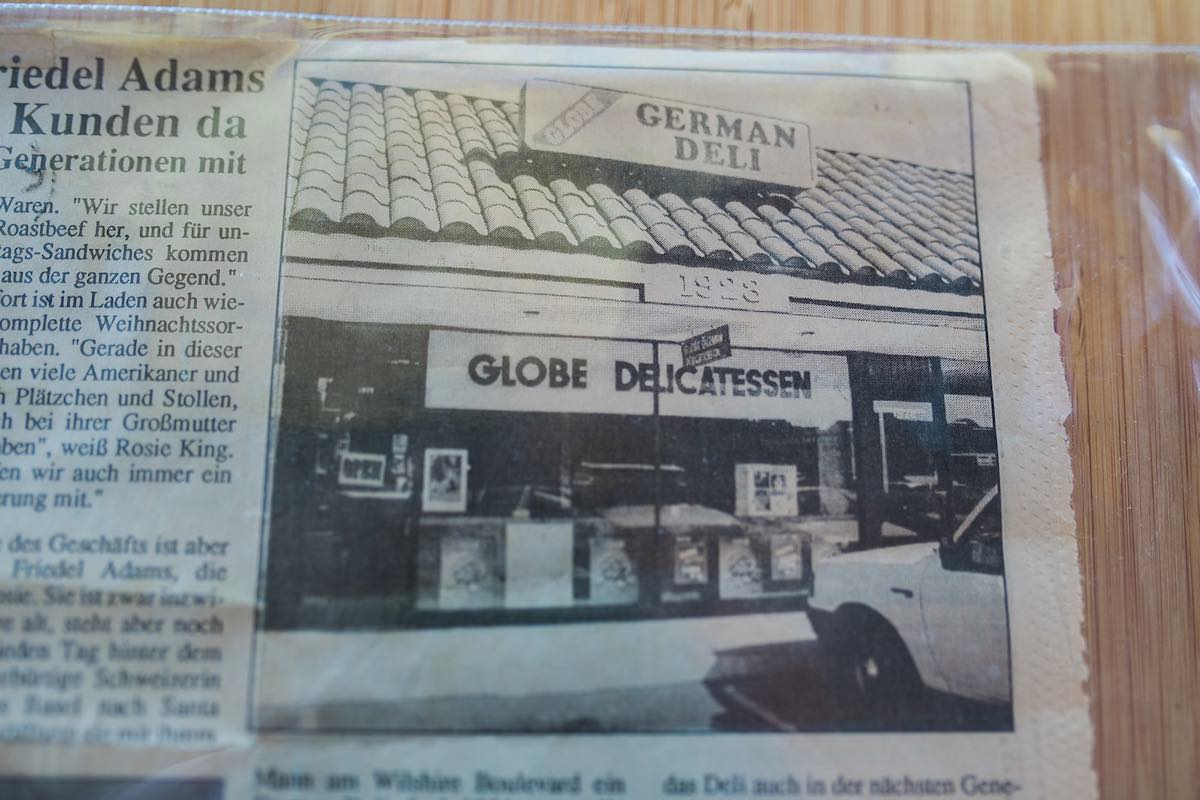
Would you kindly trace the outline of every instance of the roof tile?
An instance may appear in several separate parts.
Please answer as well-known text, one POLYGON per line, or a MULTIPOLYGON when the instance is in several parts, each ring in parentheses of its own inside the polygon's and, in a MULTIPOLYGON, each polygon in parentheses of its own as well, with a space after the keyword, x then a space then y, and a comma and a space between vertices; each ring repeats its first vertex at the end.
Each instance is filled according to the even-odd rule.
POLYGON ((982 278, 971 175, 864 154, 818 149, 818 185, 790 196, 773 194, 770 202, 752 209, 746 202, 667 192, 653 197, 640 188, 592 182, 583 190, 565 174, 544 184, 530 173, 503 178, 492 164, 522 152, 520 104, 402 87, 305 80, 297 85, 287 180, 292 224, 363 232, 459 238, 494 237, 498 243, 514 241, 555 248, 584 247, 600 254, 644 260, 706 261, 726 267, 871 281, 939 290, 979 291, 982 278))

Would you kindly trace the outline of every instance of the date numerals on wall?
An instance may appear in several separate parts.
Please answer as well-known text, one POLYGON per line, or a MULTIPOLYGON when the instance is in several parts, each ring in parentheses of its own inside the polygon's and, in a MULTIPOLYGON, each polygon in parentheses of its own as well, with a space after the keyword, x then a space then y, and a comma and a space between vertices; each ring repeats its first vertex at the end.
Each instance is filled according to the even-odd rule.
POLYGON ((733 275, 695 271, 678 275, 681 299, 689 301, 710 301, 735 302, 756 305, 761 302, 762 296, 757 279, 733 275))

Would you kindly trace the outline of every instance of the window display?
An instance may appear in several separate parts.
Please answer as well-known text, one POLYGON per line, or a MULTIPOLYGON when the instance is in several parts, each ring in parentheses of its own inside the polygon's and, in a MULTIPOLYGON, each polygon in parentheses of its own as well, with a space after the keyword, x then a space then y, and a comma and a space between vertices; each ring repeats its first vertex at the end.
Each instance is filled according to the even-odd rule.
POLYGON ((491 608, 499 605, 502 585, 498 567, 498 537, 482 535, 460 536, 447 533, 439 541, 440 567, 436 607, 443 609, 470 609, 491 608))
POLYGON ((442 449, 433 448, 425 450, 424 494, 422 500, 424 510, 431 512, 461 512, 466 510, 467 500, 467 491, 468 451, 461 449, 442 449))
POLYGON ((384 456, 366 453, 341 452, 339 459, 339 484, 343 486, 382 487, 384 480, 384 470, 387 460, 384 456))
POLYGON ((738 514, 745 516, 794 516, 798 515, 797 500, 797 470, 795 465, 783 464, 737 464, 736 475, 738 514))
MULTIPOLYGON (((852 386, 864 355, 733 348, 729 357, 698 366, 683 366, 679 343, 518 335, 391 324, 339 325, 294 317, 287 322, 289 344, 307 343, 287 371, 281 446, 315 463, 311 493, 296 496, 287 522, 304 542, 346 554, 346 571, 316 579, 295 614, 326 607, 403 627, 727 613, 802 604, 810 586, 813 553, 853 547, 872 522, 860 513, 859 492, 874 491, 885 497, 882 534, 920 537, 941 531, 946 504, 962 505, 986 479, 988 448, 982 398, 969 380, 954 378, 961 395, 935 396, 937 371, 927 360, 865 362, 888 375, 919 374, 926 398, 880 396, 888 382, 852 386), (380 540, 398 541, 395 569, 383 570, 364 555, 380 540), (337 344, 361 354, 351 365, 337 357, 337 344), (864 429, 879 443, 874 451, 864 448, 864 429), (855 391, 867 422, 856 424, 855 391), (945 407, 956 415, 946 438, 945 407)), ((971 374, 970 366, 957 365, 954 375, 971 374)))

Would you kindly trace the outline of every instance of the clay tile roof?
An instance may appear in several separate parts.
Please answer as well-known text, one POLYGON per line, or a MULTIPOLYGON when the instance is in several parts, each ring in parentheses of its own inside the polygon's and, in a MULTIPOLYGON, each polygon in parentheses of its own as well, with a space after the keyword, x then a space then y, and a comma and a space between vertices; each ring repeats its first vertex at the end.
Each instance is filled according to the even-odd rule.
POLYGON ((743 196, 714 198, 667 191, 653 195, 635 185, 615 185, 566 173, 552 176, 525 163, 519 131, 521 107, 516 103, 411 88, 305 79, 297 86, 291 134, 288 182, 291 226, 307 230, 491 242, 498 245, 587 251, 605 256, 649 262, 706 263, 717 267, 900 286, 939 291, 980 292, 982 277, 972 175, 864 154, 818 149, 818 186, 788 194, 765 196, 749 184, 743 196))

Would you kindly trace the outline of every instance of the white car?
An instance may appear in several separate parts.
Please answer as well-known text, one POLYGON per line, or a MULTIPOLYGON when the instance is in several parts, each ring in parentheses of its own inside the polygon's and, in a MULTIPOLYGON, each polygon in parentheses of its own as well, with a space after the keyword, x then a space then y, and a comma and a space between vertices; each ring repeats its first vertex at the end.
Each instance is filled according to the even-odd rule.
POLYGON ((966 517, 951 537, 939 544, 929 542, 840 553, 817 563, 808 613, 821 645, 832 654, 839 682, 868 704, 899 709, 929 688, 989 704, 1008 704, 1011 698, 1008 630, 1000 533, 1000 503, 997 487, 990 489, 966 517))

